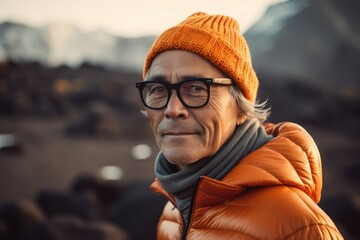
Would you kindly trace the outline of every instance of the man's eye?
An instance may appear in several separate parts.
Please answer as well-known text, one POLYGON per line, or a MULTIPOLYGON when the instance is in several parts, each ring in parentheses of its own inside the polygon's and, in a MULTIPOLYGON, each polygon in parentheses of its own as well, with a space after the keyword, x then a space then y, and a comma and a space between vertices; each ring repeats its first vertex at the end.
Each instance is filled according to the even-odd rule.
POLYGON ((195 84, 187 86, 186 91, 187 93, 192 94, 196 94, 203 93, 207 91, 206 87, 205 87, 201 85, 193 85, 195 84))
POLYGON ((165 87, 157 87, 153 89, 153 92, 156 92, 160 93, 165 91, 165 87))
POLYGON ((206 91, 206 89, 204 87, 195 85, 191 87, 190 90, 191 91, 193 92, 206 91))
POLYGON ((149 94, 162 94, 166 92, 166 88, 163 86, 158 86, 154 87, 149 90, 149 94))

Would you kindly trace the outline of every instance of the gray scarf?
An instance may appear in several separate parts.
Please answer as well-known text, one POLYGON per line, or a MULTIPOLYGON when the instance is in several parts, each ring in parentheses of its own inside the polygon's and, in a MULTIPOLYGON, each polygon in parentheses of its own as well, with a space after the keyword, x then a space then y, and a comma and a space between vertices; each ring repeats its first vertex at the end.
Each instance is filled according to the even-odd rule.
POLYGON ((159 180, 163 187, 168 193, 173 195, 176 201, 177 207, 182 214, 185 222, 185 226, 187 226, 189 212, 193 193, 195 189, 197 180, 202 176, 207 176, 216 180, 220 180, 236 166, 242 158, 262 146, 273 137, 267 134, 257 119, 248 119, 241 125, 237 127, 233 135, 213 156, 199 161, 180 172, 177 166, 170 163, 160 151, 155 161, 155 175, 159 180))

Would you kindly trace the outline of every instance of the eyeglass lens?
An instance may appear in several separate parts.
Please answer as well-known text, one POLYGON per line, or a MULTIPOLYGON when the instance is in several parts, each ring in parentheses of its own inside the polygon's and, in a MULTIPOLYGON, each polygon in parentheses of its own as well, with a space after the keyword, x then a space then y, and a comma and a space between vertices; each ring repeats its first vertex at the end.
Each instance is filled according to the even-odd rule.
POLYGON ((171 89, 174 88, 176 89, 176 93, 181 102, 185 105, 189 107, 200 107, 206 104, 208 100, 208 86, 205 82, 201 81, 186 81, 179 84, 169 85, 162 83, 147 83, 142 91, 142 95, 144 102, 148 107, 153 108, 162 108, 166 106, 170 98, 171 94, 171 89))

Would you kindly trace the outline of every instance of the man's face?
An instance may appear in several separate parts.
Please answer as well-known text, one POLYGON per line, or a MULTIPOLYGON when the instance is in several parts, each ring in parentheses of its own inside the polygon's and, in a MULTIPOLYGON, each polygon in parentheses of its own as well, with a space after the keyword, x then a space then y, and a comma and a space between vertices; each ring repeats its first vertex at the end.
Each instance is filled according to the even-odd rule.
MULTIPOLYGON (((201 108, 186 108, 180 101, 174 89, 168 104, 164 109, 158 110, 146 110, 153 133, 159 147, 168 161, 182 169, 187 167, 197 161, 212 155, 226 142, 235 130, 236 125, 240 124, 245 120, 243 115, 239 113, 236 103, 230 92, 230 87, 225 85, 211 85, 211 90, 209 103, 201 108)), ((193 77, 215 78, 220 77, 225 77, 221 71, 205 59, 198 55, 187 51, 179 50, 170 50, 159 54, 153 61, 148 73, 146 80, 161 79, 171 84, 178 83, 184 80, 193 77)))

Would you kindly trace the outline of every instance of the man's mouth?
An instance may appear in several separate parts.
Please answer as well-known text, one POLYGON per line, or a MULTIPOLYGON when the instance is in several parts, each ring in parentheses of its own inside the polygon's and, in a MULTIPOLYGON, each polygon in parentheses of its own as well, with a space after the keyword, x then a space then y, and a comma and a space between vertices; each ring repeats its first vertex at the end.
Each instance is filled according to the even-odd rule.
POLYGON ((195 132, 176 132, 168 131, 170 132, 165 132, 161 134, 164 136, 185 136, 198 134, 195 132))

